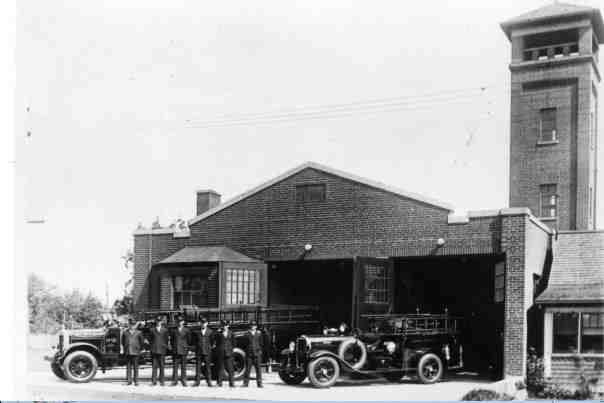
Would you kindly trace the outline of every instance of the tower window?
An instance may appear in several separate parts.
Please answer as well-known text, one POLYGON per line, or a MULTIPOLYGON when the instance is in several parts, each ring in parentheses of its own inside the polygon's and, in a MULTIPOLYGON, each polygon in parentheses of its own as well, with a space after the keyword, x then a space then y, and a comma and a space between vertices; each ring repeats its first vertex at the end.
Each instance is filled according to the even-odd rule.
POLYGON ((540 216, 544 218, 555 218, 557 215, 557 184, 546 184, 540 186, 540 216))
POLYGON ((326 188, 325 184, 305 184, 303 185, 296 185, 295 189, 296 193, 296 201, 301 202, 311 202, 324 201, 326 198, 326 188))
POLYGON ((556 118, 557 112, 557 108, 545 108, 540 110, 540 141, 546 142, 557 141, 556 118))

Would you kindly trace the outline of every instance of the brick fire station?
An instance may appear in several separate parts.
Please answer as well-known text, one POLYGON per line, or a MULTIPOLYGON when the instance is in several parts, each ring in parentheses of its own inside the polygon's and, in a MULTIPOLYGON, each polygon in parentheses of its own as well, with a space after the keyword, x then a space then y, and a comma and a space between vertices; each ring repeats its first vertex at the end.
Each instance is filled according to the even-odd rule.
POLYGON ((318 305, 325 324, 344 322, 363 327, 363 313, 448 312, 469 319, 464 354, 467 366, 480 370, 491 363, 501 363, 501 377, 524 376, 528 347, 534 346, 544 355, 546 375, 559 383, 573 388, 579 370, 601 374, 604 357, 604 232, 595 230, 598 84, 600 80, 598 49, 604 38, 604 26, 599 9, 554 3, 500 24, 511 43, 511 108, 510 207, 489 211, 474 211, 458 217, 449 204, 313 162, 304 163, 225 202, 214 190, 198 190, 195 218, 166 227, 138 228, 134 233, 134 293, 136 309, 176 309, 183 306, 218 307, 300 305, 318 305))

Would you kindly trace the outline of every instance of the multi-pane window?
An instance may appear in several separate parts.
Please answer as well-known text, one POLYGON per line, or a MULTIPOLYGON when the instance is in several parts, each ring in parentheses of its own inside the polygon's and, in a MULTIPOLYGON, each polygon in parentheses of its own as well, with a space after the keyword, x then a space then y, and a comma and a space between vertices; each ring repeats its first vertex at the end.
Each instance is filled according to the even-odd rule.
POLYGON ((226 282, 225 286, 226 304, 231 305, 251 305, 260 303, 260 287, 259 274, 257 270, 249 269, 226 269, 226 282))
POLYGON ((391 279, 389 271, 387 267, 375 265, 365 265, 365 272, 366 288, 365 299, 365 303, 383 303, 385 304, 390 303, 390 289, 391 279))
POLYGON ((179 308, 183 306, 192 305, 203 307, 208 305, 208 283, 206 278, 200 276, 188 275, 183 276, 173 276, 173 291, 174 307, 179 308))
POLYGON ((296 197, 296 201, 301 202, 309 202, 324 201, 326 197, 326 188, 325 184, 304 184, 302 185, 296 185, 295 189, 296 197))
POLYGON ((557 215, 557 184, 546 184, 540 186, 540 216, 544 218, 555 218, 557 215))
POLYGON ((553 314, 553 353, 604 353, 604 312, 562 312, 553 314))
POLYGON ((550 141, 557 141, 556 118, 556 108, 545 108, 540 110, 540 140, 545 142, 550 141))

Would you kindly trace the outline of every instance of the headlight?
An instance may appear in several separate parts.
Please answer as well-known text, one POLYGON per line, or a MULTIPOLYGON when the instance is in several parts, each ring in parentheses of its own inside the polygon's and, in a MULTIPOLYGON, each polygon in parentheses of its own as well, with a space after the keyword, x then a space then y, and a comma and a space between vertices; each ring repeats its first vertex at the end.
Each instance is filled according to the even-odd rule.
POLYGON ((394 342, 390 341, 385 343, 386 350, 387 350, 389 354, 393 354, 394 353, 396 349, 396 345, 394 342))

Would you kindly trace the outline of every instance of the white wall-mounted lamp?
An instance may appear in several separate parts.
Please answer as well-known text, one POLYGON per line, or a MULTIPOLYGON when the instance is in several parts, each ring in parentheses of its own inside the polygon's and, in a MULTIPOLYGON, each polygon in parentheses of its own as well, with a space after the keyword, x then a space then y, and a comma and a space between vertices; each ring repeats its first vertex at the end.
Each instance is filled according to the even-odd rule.
POLYGON ((437 240, 437 244, 439 248, 440 247, 444 246, 445 242, 446 241, 442 238, 440 238, 437 240))
POLYGON ((312 250, 313 246, 310 244, 306 244, 304 247, 305 251, 308 252, 312 250))

